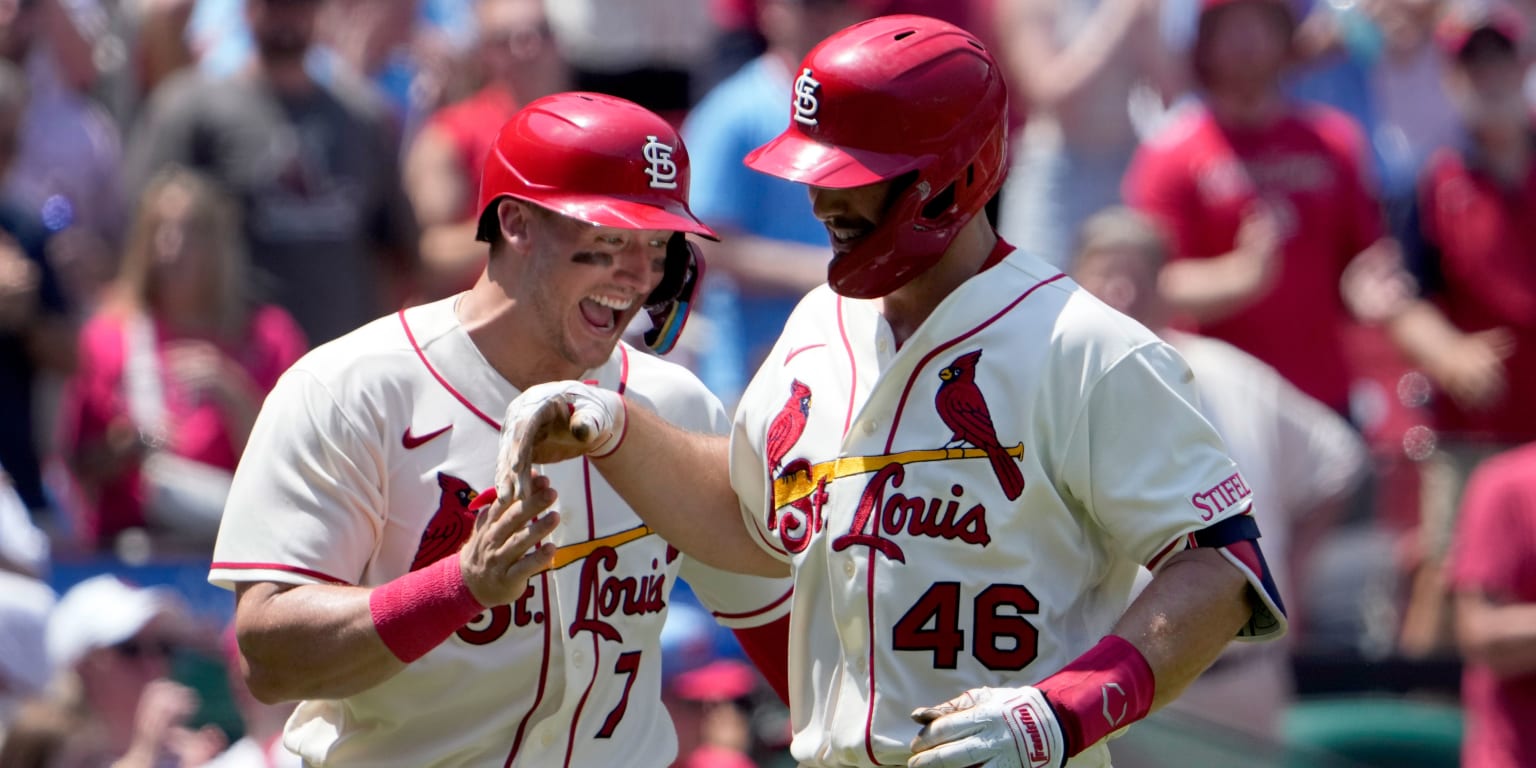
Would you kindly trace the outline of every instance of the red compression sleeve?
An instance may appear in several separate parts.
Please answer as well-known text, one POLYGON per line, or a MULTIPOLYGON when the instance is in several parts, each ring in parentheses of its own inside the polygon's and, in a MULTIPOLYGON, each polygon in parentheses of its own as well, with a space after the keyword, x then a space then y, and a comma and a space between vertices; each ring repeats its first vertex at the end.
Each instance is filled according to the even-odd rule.
POLYGON ((746 654, 753 662, 783 703, 788 704, 788 655, 790 618, 787 614, 779 619, 761 626, 732 630, 746 654))
POLYGON ((413 662, 440 644, 484 609, 463 581, 458 555, 456 551, 432 564, 406 574, 374 589, 369 596, 370 613, 378 635, 388 648, 403 662, 413 662))
POLYGON ((1150 711, 1155 689, 1155 680, 1151 667, 1140 651, 1128 641, 1116 635, 1108 635, 1092 648, 1062 669, 1036 686, 1053 706, 1067 743, 1066 750, 1070 758, 1097 743, 1113 732, 1145 717, 1150 711))

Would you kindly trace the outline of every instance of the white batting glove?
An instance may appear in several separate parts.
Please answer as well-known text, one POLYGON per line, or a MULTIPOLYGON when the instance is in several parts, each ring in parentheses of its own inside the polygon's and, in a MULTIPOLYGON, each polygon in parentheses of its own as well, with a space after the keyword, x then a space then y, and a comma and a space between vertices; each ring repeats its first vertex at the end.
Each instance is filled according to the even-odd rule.
POLYGON ((1065 741, 1055 713, 1043 693, 1033 686, 1018 688, 974 688, 938 706, 916 709, 911 716, 924 726, 910 745, 914 753, 907 763, 908 768, 963 768, 970 766, 989 768, 1058 768, 1066 762, 1065 741))
POLYGON ((519 489, 528 487, 532 465, 558 462, 584 455, 600 458, 609 455, 619 447, 625 433, 626 411, 624 401, 618 393, 576 381, 561 381, 532 386, 509 403, 504 417, 498 451, 495 486, 499 499, 510 499, 519 489))

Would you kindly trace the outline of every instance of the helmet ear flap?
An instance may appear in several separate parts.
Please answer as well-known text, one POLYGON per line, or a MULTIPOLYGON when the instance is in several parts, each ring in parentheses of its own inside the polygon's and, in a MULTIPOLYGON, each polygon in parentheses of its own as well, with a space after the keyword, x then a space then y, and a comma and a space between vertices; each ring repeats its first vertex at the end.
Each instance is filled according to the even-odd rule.
POLYGON ((648 296, 645 302, 647 306, 663 303, 675 297, 682 287, 690 261, 695 260, 695 255, 693 247, 682 233, 675 231, 668 240, 667 245, 663 278, 648 296))
POLYGON ((828 268, 828 284, 840 295, 861 299, 873 299, 888 295, 934 264, 942 254, 946 240, 942 234, 916 225, 927 198, 916 173, 907 178, 899 178, 894 184, 880 224, 857 246, 857 252, 832 261, 828 268))
POLYGON ((668 242, 665 272, 662 280, 648 297, 644 306, 653 326, 644 333, 645 344, 656 354, 665 355, 674 347, 684 328, 695 294, 704 274, 704 261, 696 246, 681 233, 675 233, 668 242))
POLYGON ((494 243, 499 233, 499 224, 497 208, 501 197, 491 199, 481 212, 476 224, 475 240, 479 242, 494 243))

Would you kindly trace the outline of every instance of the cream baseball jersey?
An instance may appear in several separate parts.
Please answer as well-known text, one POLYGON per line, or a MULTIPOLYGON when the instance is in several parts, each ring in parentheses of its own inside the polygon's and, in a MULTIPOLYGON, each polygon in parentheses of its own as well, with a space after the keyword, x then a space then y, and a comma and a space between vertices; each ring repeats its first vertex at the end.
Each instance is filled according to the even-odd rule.
MULTIPOLYGON (((284 743, 314 765, 425 766, 667 766, 676 752, 674 728, 660 702, 660 636, 671 588, 681 574, 726 625, 756 627, 787 612, 789 581, 729 575, 689 561, 648 529, 584 460, 542 467, 557 490, 561 524, 551 539, 559 547, 555 569, 535 577, 519 601, 487 610, 448 640, 383 684, 347 699, 303 701, 288 723, 284 743)), ((458 550, 471 528, 470 501, 492 484, 501 413, 518 392, 484 360, 456 318, 452 298, 383 318, 310 353, 285 374, 264 405, 238 470, 214 554, 210 580, 225 587, 245 581, 379 585, 458 550)), ((722 434, 729 424, 722 406, 693 376, 679 367, 620 344, 605 365, 584 375, 688 429, 722 434)))
MULTIPOLYGON (((899 349, 875 302, 841 298, 823 286, 798 306, 776 347, 748 388, 737 413, 731 447, 731 475, 750 529, 764 549, 792 565, 796 577, 791 623, 790 678, 794 756, 808 766, 904 765, 918 727, 908 716, 915 707, 938 704, 972 687, 1031 685, 1061 668, 1107 634, 1128 605, 1141 566, 1155 570, 1206 526, 1249 510, 1251 495, 1213 429, 1194 407, 1190 373, 1176 353, 1141 326, 1109 309, 1037 258, 1015 253, 954 291, 899 349)), ((1282 608, 1267 601, 1243 632, 1252 638, 1277 636, 1285 630, 1282 608)), ((1102 743, 1069 761, 1073 767, 1108 765, 1108 750, 1102 743)), ((1230 557, 1270 601, 1261 568, 1230 557)))

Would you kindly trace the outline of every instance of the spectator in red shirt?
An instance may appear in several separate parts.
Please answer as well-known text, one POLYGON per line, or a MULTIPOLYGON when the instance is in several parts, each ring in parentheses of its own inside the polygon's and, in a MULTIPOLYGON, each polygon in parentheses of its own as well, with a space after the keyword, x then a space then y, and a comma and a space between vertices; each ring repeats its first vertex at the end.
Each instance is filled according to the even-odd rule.
POLYGON ((1488 460, 1473 474, 1461 506, 1460 521, 1452 552, 1450 579, 1457 596, 1457 633, 1466 662, 1463 672, 1462 701, 1466 715, 1466 730, 1462 742, 1462 768, 1513 768, 1536 765, 1536 689, 1536 556, 1536 444, 1488 460))
MULTIPOLYGON (((1395 242, 1384 237, 1381 211, 1365 177, 1366 144, 1357 126, 1344 114, 1322 106, 1293 102, 1282 93, 1281 80, 1291 60, 1295 20, 1285 0, 1204 0, 1192 55, 1195 78, 1203 88, 1203 104, 1192 107, 1138 151, 1126 180, 1126 199, 1162 224, 1173 241, 1174 258, 1160 275, 1160 287, 1175 310, 1203 334, 1224 340, 1267 362, 1307 394, 1341 412, 1347 412, 1351 376, 1341 333, 1353 314, 1360 320, 1387 321, 1394 336, 1457 338, 1454 330, 1425 303, 1412 301, 1395 242)), ((1420 344, 1412 349, 1436 354, 1440 346, 1420 344)), ((1446 366, 1436 366, 1429 372, 1443 374, 1446 366)))
POLYGON ((1507 446, 1536 440, 1536 403, 1529 395, 1536 391, 1536 215, 1536 126, 1522 92, 1523 58, 1519 53, 1524 37, 1521 17, 1507 5, 1486 9, 1453 8, 1444 18, 1437 36, 1451 62, 1447 75, 1449 92, 1462 115, 1466 144, 1434 155, 1421 179, 1416 214, 1421 242, 1409 249, 1423 295, 1441 308, 1455 327, 1480 343, 1453 344, 1448 353, 1468 360, 1463 367, 1474 377, 1468 382, 1447 381, 1450 397, 1436 399, 1435 416, 1438 429, 1456 442, 1477 441, 1507 446), (1468 389, 1485 396, 1466 397, 1468 389))
MULTIPOLYGON (((1536 440, 1536 413, 1529 396, 1536 387, 1536 222, 1530 213, 1536 209, 1536 130, 1521 91, 1526 56, 1520 52, 1524 37, 1522 18, 1508 6, 1458 5, 1448 9, 1436 34, 1448 59, 1447 88, 1460 113, 1465 140, 1461 148, 1443 150, 1431 158, 1421 179, 1411 221, 1409 249, 1422 293, 1450 319, 1451 329, 1416 333, 1405 341, 1439 354, 1421 357, 1452 373, 1436 375, 1446 396, 1433 399, 1433 417, 1440 434, 1435 453, 1420 466, 1434 478, 1422 509, 1419 547, 1424 559, 1404 622, 1404 648, 1413 653, 1449 640, 1449 598, 1442 561, 1455 523, 1455 511, 1465 479, 1483 460, 1514 445, 1536 440)), ((1490 683, 1469 672, 1469 685, 1484 695, 1490 683)))
POLYGON ((431 299, 466 289, 475 282, 485 263, 485 247, 475 241, 475 204, 483 162, 500 128, 524 103, 565 88, 567 71, 557 52, 540 0, 477 0, 478 39, 472 63, 484 84, 472 96, 443 108, 430 117, 408 151, 404 168, 404 183, 421 229, 420 254, 427 274, 425 291, 431 299))

